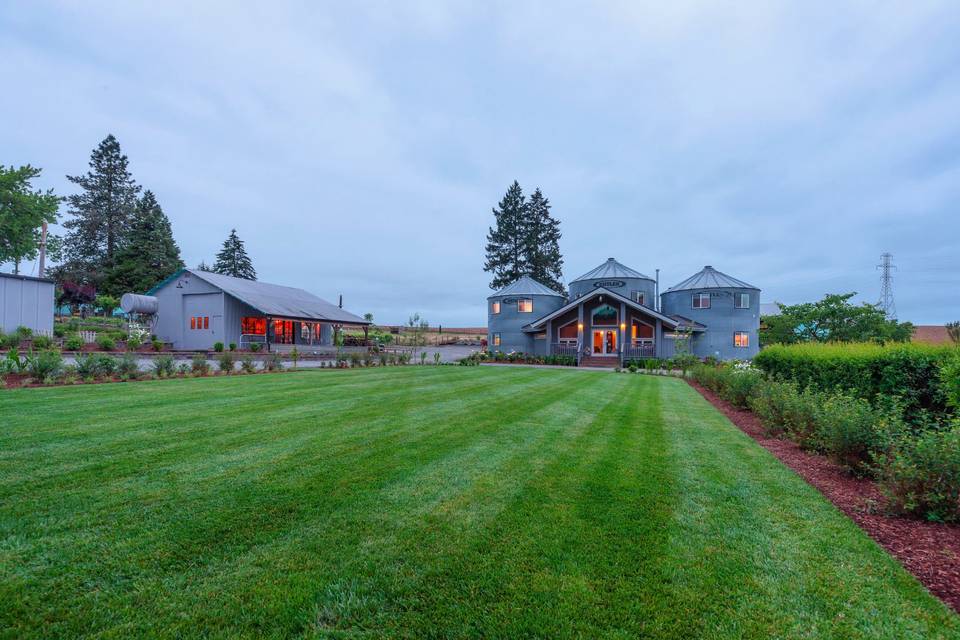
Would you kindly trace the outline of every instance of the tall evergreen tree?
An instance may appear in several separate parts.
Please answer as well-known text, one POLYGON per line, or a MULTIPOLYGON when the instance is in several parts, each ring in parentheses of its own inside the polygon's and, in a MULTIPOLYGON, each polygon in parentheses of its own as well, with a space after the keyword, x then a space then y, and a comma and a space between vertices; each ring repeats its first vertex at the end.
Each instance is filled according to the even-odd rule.
POLYGON ((183 266, 179 249, 173 237, 170 222, 152 192, 148 189, 138 201, 135 214, 126 241, 116 257, 116 263, 104 282, 104 290, 114 295, 118 295, 128 291, 145 292, 183 266))
POLYGON ((68 231, 64 241, 65 266, 63 272, 78 283, 100 285, 115 265, 118 252, 123 248, 136 208, 140 188, 134 181, 128 169, 128 160, 113 134, 106 137, 91 154, 88 173, 81 176, 67 176, 68 180, 79 186, 81 191, 68 197, 70 219, 62 224, 68 231))
POLYGON ((196 269, 200 271, 211 272, 212 272, 212 268, 208 265, 204 262, 206 261, 201 260, 201 262, 197 265, 196 269))
POLYGON ((224 242, 221 251, 217 254, 215 263, 213 267, 213 272, 217 273, 250 280, 256 280, 256 272, 249 257, 246 252, 243 243, 236 234, 236 230, 232 229, 229 236, 224 242))
POLYGON ((525 235, 526 201, 519 183, 515 180, 493 212, 497 226, 488 230, 484 271, 494 274, 490 284, 491 289, 497 290, 511 283, 528 272, 525 250, 525 235))
POLYGON ((559 221, 551 216, 549 200, 544 196, 538 187, 527 202, 525 221, 525 247, 524 251, 527 273, 533 278, 559 292, 565 292, 562 277, 563 258, 559 248, 559 240, 562 236, 559 221))

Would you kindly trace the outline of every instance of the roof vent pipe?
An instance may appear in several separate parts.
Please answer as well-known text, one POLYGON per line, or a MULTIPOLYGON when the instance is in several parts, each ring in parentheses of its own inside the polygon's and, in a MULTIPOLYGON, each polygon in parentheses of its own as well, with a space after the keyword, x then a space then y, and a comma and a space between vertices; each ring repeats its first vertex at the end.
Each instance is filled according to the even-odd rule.
POLYGON ((343 306, 343 298, 342 294, 339 294, 339 303, 338 305, 342 310, 343 306))
POLYGON ((659 312, 661 307, 660 302, 660 283, 659 276, 660 270, 658 267, 655 271, 655 301, 654 299, 655 310, 659 312))

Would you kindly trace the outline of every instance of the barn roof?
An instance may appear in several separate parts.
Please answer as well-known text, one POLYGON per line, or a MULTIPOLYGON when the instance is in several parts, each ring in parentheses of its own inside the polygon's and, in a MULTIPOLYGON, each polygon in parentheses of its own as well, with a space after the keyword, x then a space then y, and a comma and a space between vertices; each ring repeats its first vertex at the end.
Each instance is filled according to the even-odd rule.
POLYGON ((636 278, 652 280, 650 277, 626 266, 618 262, 615 258, 611 257, 605 262, 572 281, 573 282, 588 280, 623 278, 636 278))
POLYGON ((759 290, 759 288, 721 272, 715 269, 711 266, 707 265, 699 272, 668 289, 665 293, 676 291, 696 289, 735 288, 750 289, 759 290))
POLYGON ((167 283, 185 273, 189 273, 216 287, 268 316, 335 322, 360 325, 370 324, 368 321, 302 289, 250 280, 194 269, 184 268, 150 291, 151 294, 167 283))
POLYGON ((549 295, 561 297, 565 297, 564 294, 557 292, 529 276, 524 275, 512 283, 492 294, 487 298, 516 295, 549 295))

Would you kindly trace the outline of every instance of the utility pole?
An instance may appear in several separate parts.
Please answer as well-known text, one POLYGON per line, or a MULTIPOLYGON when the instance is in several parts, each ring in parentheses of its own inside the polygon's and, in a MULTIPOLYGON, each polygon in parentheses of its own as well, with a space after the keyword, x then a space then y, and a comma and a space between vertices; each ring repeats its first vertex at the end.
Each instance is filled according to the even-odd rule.
POLYGON ((47 239, 48 226, 46 220, 42 224, 41 239, 39 247, 39 259, 38 276, 42 278, 45 277, 45 258, 47 239))
POLYGON ((897 315, 892 286, 892 271, 898 268, 892 262, 892 253, 886 252, 881 255, 881 264, 877 265, 877 269, 881 270, 881 294, 878 306, 884 311, 885 315, 888 319, 896 319, 897 315))

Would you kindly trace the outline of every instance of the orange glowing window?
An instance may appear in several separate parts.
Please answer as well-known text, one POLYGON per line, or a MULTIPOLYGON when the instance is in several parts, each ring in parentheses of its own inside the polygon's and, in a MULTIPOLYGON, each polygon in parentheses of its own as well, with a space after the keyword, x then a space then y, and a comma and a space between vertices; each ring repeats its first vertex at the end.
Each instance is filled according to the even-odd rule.
POLYGON ((496 346, 500 346, 501 344, 501 334, 499 333, 494 333, 493 336, 493 345, 496 346))
POLYGON ((735 347, 739 347, 744 348, 749 347, 749 334, 746 332, 734 332, 734 341, 735 347))
POLYGON ((530 299, 519 299, 518 302, 518 313, 531 313, 533 310, 533 301, 530 299))
POLYGON ((190 320, 190 329, 192 330, 196 329, 196 317, 191 317, 190 320))
POLYGON ((203 327, 204 329, 208 329, 209 327, 209 317, 204 317, 203 320, 203 327))
POLYGON ((492 314, 499 314, 501 311, 501 304, 499 301, 495 301, 493 302, 492 303, 492 311, 491 309, 492 314))
POLYGON ((261 317, 241 317, 241 333, 247 335, 266 335, 266 319, 261 317))

